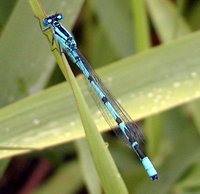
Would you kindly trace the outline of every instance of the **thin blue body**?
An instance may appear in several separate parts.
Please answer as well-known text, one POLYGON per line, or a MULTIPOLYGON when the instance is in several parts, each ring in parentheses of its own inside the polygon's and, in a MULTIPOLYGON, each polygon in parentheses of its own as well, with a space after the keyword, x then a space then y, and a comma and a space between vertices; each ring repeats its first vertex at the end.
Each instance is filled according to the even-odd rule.
POLYGON ((60 47, 60 52, 65 52, 68 56, 79 68, 91 85, 95 92, 101 100, 108 111, 116 122, 118 126, 118 131, 115 131, 118 136, 121 136, 124 141, 129 146, 135 151, 148 175, 152 180, 158 179, 158 175, 153 165, 149 159, 142 151, 139 146, 139 138, 140 140, 139 130, 136 124, 132 121, 128 115, 115 99, 106 88, 100 79, 86 60, 79 51, 75 40, 68 30, 65 29, 59 22, 63 17, 61 14, 57 13, 47 17, 43 19, 43 25, 47 27, 52 29, 53 35, 53 41, 56 40, 60 47))

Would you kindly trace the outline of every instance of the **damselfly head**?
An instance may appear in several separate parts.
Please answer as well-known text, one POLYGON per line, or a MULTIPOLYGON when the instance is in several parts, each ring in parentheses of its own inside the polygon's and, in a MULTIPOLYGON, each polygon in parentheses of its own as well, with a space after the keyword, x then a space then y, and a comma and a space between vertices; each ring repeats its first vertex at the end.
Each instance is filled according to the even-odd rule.
POLYGON ((53 24, 53 22, 57 21, 57 22, 63 19, 63 15, 59 13, 56 13, 56 14, 48 16, 47 17, 43 19, 43 25, 46 27, 53 24))

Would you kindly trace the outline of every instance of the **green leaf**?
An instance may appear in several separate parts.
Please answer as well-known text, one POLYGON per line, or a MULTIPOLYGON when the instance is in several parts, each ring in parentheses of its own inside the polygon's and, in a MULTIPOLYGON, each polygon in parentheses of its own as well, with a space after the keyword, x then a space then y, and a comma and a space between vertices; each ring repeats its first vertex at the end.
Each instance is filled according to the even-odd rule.
MULTIPOLYGON (((180 40, 167 45, 158 47, 131 57, 119 61, 97 71, 103 80, 107 81, 107 84, 133 119, 143 118, 170 108, 190 101, 200 96, 199 86, 200 76, 200 56, 198 52, 198 46, 200 43, 200 33, 194 33, 180 40)), ((72 94, 68 84, 64 83, 18 102, 5 108, 1 109, 0 114, 1 131, 0 144, 2 148, 0 156, 3 157, 14 155, 32 150, 25 148, 41 149, 46 147, 76 139, 84 135, 78 114, 76 111, 72 94), (5 149, 6 147, 11 149, 5 149)), ((97 112, 93 112, 94 120, 98 122, 100 130, 105 129, 105 123, 97 112)), ((86 84, 80 78, 81 86, 86 84)), ((91 110, 96 111, 95 107, 91 105, 91 110)))

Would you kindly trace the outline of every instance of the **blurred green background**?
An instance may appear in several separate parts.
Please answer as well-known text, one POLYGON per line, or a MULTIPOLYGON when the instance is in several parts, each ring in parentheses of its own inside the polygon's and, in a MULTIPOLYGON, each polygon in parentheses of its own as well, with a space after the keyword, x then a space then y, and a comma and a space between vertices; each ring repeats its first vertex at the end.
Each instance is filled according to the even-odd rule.
MULTIPOLYGON (((198 99, 200 95, 200 34, 198 30, 200 26, 200 1, 178 0, 174 1, 166 0, 100 0, 61 0, 57 1, 49 0, 42 2, 47 13, 51 14, 57 11, 64 14, 63 25, 72 31, 78 43, 80 49, 91 63, 110 90, 134 120, 138 120, 146 140, 143 148, 155 164, 159 174, 159 181, 153 182, 149 180, 134 153, 123 144, 110 131, 102 134, 130 193, 137 194, 151 193, 156 194, 195 194, 200 193, 200 103, 198 99)), ((0 171, 1 175, 0 184, 0 193, 54 193, 62 194, 93 193, 98 194, 103 192, 84 139, 84 133, 71 89, 68 83, 66 83, 54 59, 47 43, 39 28, 38 22, 34 17, 28 1, 9 1, 1 0, 0 5, 0 127, 0 171)), ((99 113, 95 104, 89 95, 86 84, 75 65, 71 64, 73 70, 90 107, 95 122, 100 131, 108 131, 109 127, 99 113)))

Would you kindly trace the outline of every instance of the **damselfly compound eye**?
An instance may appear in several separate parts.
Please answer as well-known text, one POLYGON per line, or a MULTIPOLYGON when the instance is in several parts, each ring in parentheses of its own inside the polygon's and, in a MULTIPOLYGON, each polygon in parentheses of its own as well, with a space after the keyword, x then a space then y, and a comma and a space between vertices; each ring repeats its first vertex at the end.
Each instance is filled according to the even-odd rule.
POLYGON ((46 28, 52 21, 52 19, 50 18, 44 18, 43 20, 43 24, 46 28))
POLYGON ((57 16, 57 20, 59 20, 63 19, 63 15, 62 14, 58 14, 57 16))

